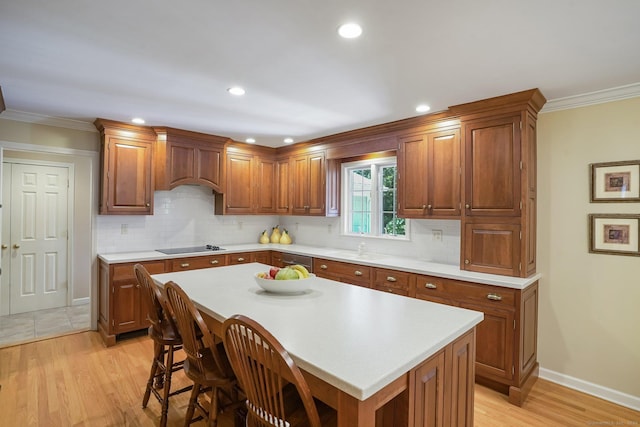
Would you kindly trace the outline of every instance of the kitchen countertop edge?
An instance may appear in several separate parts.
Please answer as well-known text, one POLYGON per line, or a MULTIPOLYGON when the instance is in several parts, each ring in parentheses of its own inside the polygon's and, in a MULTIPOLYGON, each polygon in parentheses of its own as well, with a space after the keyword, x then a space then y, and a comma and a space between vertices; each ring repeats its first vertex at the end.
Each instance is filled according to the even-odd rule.
POLYGON ((303 245, 261 244, 249 244, 224 245, 225 250, 176 254, 166 254, 156 251, 146 251, 98 254, 98 258, 108 264, 115 264, 203 256, 220 255, 251 251, 270 250, 322 258, 380 268, 386 268, 405 271, 412 273, 430 275, 450 279, 523 290, 540 279, 542 275, 538 273, 526 278, 471 272, 462 270, 456 265, 444 264, 390 255, 366 253, 360 257, 357 252, 343 249, 316 247, 303 245))

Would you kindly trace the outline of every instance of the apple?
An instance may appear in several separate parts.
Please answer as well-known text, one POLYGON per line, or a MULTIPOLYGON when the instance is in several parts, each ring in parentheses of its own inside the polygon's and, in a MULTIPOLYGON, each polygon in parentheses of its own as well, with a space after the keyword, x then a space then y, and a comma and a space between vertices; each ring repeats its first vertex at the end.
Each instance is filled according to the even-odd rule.
POLYGON ((271 267, 269 271, 269 274, 270 278, 275 278, 277 274, 280 269, 281 268, 275 267, 271 267))

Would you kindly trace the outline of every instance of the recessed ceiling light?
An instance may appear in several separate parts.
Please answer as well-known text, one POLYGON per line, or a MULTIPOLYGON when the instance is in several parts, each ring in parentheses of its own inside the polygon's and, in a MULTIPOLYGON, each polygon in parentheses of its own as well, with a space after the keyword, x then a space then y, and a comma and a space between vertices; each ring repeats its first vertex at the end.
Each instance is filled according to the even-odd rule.
POLYGON ((139 125, 145 124, 145 120, 143 118, 135 117, 137 118, 133 118, 131 121, 136 124, 141 124, 139 125))
POLYGON ((284 141, 285 143, 289 144, 294 142, 293 138, 285 138, 284 141))
POLYGON ((350 39, 359 37, 362 33, 362 29, 361 26, 355 23, 347 23, 339 26, 338 32, 341 37, 350 39))
POLYGON ((418 105, 415 110, 419 113, 423 113, 429 111, 430 109, 430 107, 429 106, 425 104, 420 104, 422 105, 418 105))
POLYGON ((247 143, 248 143, 252 144, 256 142, 257 141, 253 138, 248 138, 244 141, 247 143))
POLYGON ((238 86, 234 86, 227 89, 228 92, 233 95, 240 96, 245 94, 245 90, 243 88, 238 86))

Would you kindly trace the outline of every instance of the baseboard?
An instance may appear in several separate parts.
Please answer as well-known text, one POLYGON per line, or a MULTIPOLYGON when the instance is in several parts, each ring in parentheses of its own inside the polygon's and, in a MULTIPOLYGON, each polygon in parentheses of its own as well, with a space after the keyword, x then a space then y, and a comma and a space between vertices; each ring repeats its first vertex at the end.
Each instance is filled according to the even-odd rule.
POLYGON ((539 368, 539 378, 541 378, 584 393, 595 396, 619 405, 627 407, 634 410, 640 411, 640 397, 631 395, 615 390, 596 384, 543 368, 539 368))
POLYGON ((90 302, 90 298, 88 297, 84 297, 86 298, 79 298, 73 299, 72 303, 70 304, 73 306, 77 306, 87 304, 91 303, 90 302))

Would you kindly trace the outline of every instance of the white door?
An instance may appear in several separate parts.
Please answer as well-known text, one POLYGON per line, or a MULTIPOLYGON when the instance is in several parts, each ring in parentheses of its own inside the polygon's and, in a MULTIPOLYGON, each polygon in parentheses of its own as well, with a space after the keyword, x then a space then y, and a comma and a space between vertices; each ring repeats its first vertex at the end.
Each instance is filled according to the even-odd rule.
POLYGON ((3 250, 3 258, 8 256, 10 260, 10 298, 9 309, 11 314, 43 309, 66 306, 68 301, 68 262, 67 258, 68 242, 68 182, 69 170, 65 167, 48 166, 28 164, 4 163, 5 169, 10 165, 11 172, 10 199, 7 200, 8 193, 4 193, 5 214, 10 210, 10 237, 3 233, 3 240, 8 241, 8 248, 3 250))

